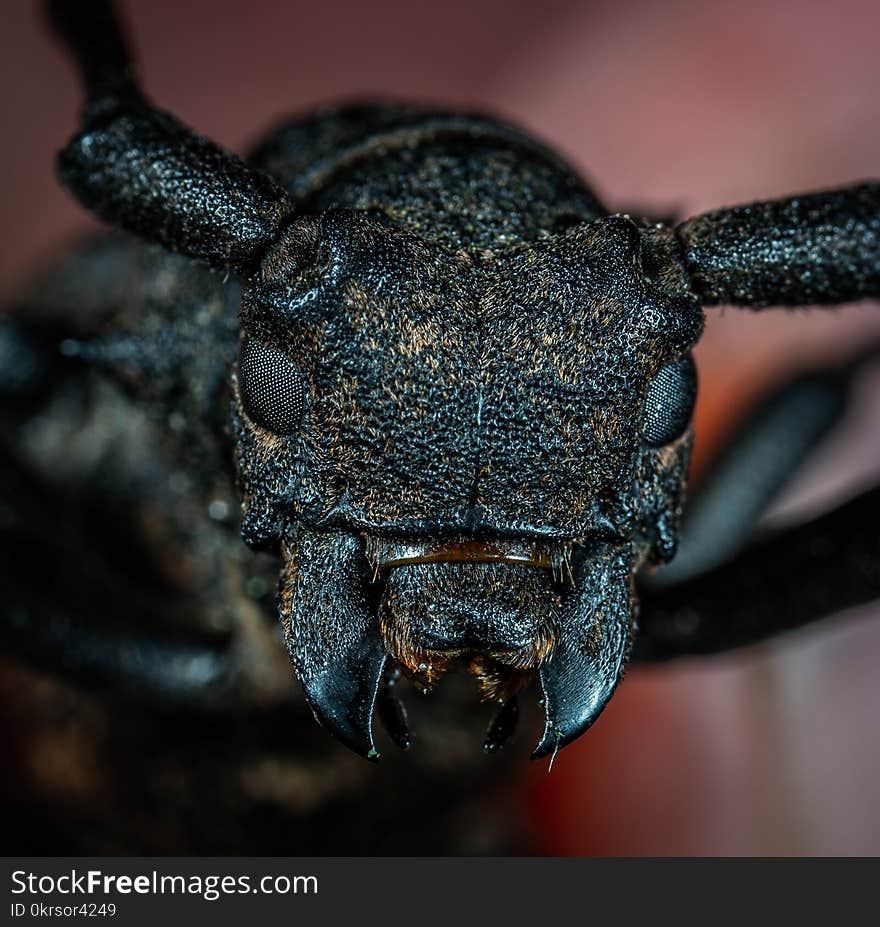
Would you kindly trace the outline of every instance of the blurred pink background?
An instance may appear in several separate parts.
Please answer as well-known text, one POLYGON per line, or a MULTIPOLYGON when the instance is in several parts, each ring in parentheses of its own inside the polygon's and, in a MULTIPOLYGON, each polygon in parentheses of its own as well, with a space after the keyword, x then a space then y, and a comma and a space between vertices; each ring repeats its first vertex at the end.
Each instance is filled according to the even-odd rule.
MULTIPOLYGON (((200 131, 237 150, 289 112, 342 98, 382 95, 488 109, 508 116, 556 146, 588 175, 611 209, 644 206, 684 213, 880 176, 880 116, 878 112, 880 7, 874 0, 697 2, 454 0, 432 5, 392 0, 309 4, 274 0, 124 3, 148 92, 200 131)), ((538 853, 557 854, 880 854, 880 724, 880 625, 875 607, 737 657, 631 673, 596 728, 559 756, 549 777, 544 766, 528 769, 516 810, 538 853)), ((6 141, 1 153, 0 293, 7 296, 19 278, 90 221, 53 181, 52 155, 73 128, 79 95, 68 63, 48 38, 31 3, 15 3, 4 10, 1 111, 6 141)), ((698 355, 702 384, 698 416, 698 467, 735 415, 770 383, 816 358, 842 354, 880 332, 877 304, 815 314, 712 312, 698 355)), ((880 476, 880 371, 863 383, 853 420, 790 496, 789 509, 840 497, 880 476)))

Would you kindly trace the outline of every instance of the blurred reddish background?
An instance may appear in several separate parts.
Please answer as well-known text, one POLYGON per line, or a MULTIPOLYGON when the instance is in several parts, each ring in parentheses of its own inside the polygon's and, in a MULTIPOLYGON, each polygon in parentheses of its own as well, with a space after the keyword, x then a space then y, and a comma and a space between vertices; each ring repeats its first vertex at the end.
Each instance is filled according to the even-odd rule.
MULTIPOLYGON (((273 121, 292 111, 341 98, 388 95, 499 111, 548 140, 588 174, 611 208, 646 206, 688 214, 716 206, 841 184, 880 174, 880 121, 878 112, 880 7, 874 0, 709 3, 696 0, 613 2, 454 0, 430 5, 394 0, 313 4, 275 0, 125 3, 148 92, 202 132, 239 151, 273 121)), ((544 767, 530 767, 517 810, 538 852, 564 854, 880 854, 880 807, 874 790, 880 777, 880 625, 876 608, 737 657, 631 673, 594 731, 559 756, 550 777, 544 767)), ((52 154, 72 129, 78 100, 71 70, 38 21, 34 4, 16 2, 4 10, 1 106, 6 140, 0 155, 3 188, 0 260, 1 293, 89 221, 52 179, 52 154)), ((875 304, 819 314, 713 312, 698 352, 702 389, 698 413, 698 467, 737 412, 772 382, 816 358, 843 353, 880 332, 880 312, 875 304)), ((865 382, 854 420, 802 480, 789 508, 843 495, 880 474, 880 374, 865 382)))

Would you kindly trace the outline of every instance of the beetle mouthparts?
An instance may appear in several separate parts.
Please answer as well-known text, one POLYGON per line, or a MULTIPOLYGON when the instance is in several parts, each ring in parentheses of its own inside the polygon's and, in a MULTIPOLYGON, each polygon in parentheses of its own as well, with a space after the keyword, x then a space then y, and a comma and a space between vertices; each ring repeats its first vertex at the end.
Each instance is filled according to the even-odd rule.
POLYGON ((504 563, 528 565, 552 570, 555 576, 571 578, 571 543, 555 543, 519 541, 462 539, 445 542, 409 540, 391 540, 367 537, 367 556, 375 571, 419 564, 450 562, 471 563, 504 563))
POLYGON ((463 539, 428 544, 384 539, 367 542, 375 574, 384 569, 382 581, 365 571, 363 539, 354 534, 300 530, 282 546, 284 561, 279 600, 282 625, 291 660, 316 718, 354 751, 372 760, 378 757, 372 731, 373 711, 378 711, 399 746, 409 744, 404 716, 387 689, 386 666, 410 676, 418 687, 431 687, 456 661, 476 677, 484 696, 505 704, 489 733, 486 748, 495 749, 510 735, 516 711, 513 699, 534 674, 540 678, 546 726, 534 756, 543 756, 564 746, 590 726, 602 710, 622 674, 633 626, 632 546, 610 544, 576 560, 564 589, 554 575, 557 565, 568 566, 569 545, 463 539))

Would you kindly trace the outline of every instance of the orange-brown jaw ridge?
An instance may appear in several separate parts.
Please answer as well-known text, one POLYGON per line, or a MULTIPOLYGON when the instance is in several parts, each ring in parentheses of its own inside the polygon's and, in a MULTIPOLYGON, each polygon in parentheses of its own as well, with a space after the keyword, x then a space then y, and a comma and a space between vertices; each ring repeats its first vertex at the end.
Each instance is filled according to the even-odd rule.
POLYGON ((376 571, 420 564, 443 563, 505 563, 549 569, 560 581, 571 578, 571 568, 572 542, 560 543, 504 540, 462 539, 439 542, 418 540, 388 540, 367 536, 366 541, 368 559, 376 571))

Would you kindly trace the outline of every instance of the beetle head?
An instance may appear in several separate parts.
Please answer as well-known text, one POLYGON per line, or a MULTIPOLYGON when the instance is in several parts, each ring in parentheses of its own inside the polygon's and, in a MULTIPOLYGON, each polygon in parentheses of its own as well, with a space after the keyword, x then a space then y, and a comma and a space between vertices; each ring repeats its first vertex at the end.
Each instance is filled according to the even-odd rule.
POLYGON ((583 732, 601 711, 623 671, 635 621, 634 575, 645 560, 666 561, 674 551, 690 444, 689 420, 696 387, 688 351, 701 332, 702 316, 657 228, 641 228, 623 215, 573 225, 557 234, 488 251, 457 251, 407 229, 378 212, 335 210, 293 222, 270 252, 243 297, 241 353, 235 379, 235 420, 245 539, 254 546, 279 545, 286 561, 279 602, 292 660, 318 718, 361 753, 374 753, 370 723, 377 688, 388 657, 423 687, 429 687, 457 661, 476 674, 485 697, 506 701, 536 672, 543 689, 547 725, 537 755, 554 750, 583 732))

